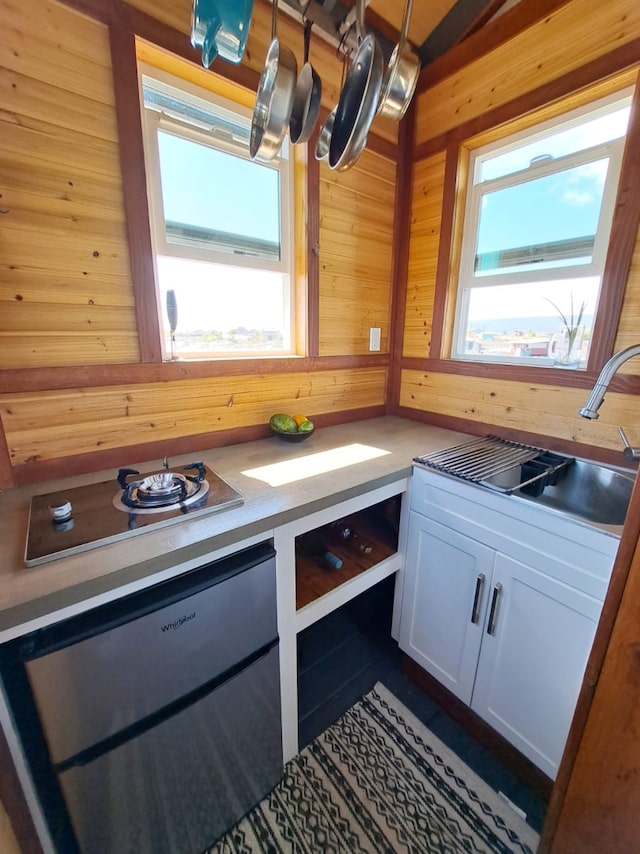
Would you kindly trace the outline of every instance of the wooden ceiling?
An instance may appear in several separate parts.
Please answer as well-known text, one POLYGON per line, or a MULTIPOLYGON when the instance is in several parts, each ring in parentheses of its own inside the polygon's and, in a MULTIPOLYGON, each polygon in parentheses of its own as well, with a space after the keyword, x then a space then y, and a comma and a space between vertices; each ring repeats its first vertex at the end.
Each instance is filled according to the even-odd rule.
MULTIPOLYGON (((414 0, 409 23, 409 38, 420 57, 423 65, 436 58, 465 37, 478 29, 495 16, 516 3, 519 0, 414 0)), ((382 29, 382 22, 390 28, 384 35, 394 40, 401 28, 405 6, 405 2, 389 2, 389 0, 371 0, 367 14, 371 27, 382 29)))
MULTIPOLYGON (((432 61, 481 27, 494 17, 516 4, 520 0, 413 0, 408 37, 420 57, 423 66, 432 61)), ((295 13, 299 18, 303 14, 315 22, 317 31, 329 36, 339 33, 342 23, 347 19, 355 4, 355 0, 280 0, 281 8, 295 13)), ((405 9, 405 0, 368 0, 366 14, 366 29, 376 31, 385 52, 389 53, 398 40, 405 9)))

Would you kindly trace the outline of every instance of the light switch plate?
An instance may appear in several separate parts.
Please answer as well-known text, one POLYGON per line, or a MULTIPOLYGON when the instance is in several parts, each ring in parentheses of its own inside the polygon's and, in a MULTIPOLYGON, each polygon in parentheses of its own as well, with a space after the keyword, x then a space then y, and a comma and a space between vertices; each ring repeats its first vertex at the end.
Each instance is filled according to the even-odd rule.
POLYGON ((369 347, 370 351, 380 351, 381 345, 381 329, 376 327, 370 327, 370 338, 369 347))

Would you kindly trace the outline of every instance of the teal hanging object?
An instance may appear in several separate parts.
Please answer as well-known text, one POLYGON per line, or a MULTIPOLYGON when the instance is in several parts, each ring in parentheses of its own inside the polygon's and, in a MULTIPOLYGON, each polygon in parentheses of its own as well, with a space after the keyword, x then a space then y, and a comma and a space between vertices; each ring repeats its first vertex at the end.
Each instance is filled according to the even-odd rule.
POLYGON ((193 0, 191 45, 202 48, 202 65, 208 69, 218 54, 224 60, 238 64, 242 59, 245 52, 253 6, 253 0, 193 0))

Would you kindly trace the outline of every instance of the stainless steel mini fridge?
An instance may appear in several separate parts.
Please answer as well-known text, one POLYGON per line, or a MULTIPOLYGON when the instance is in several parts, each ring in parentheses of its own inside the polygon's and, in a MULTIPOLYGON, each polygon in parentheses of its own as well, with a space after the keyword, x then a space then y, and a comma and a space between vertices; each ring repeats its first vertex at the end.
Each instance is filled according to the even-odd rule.
POLYGON ((282 773, 280 700, 274 552, 269 544, 261 545, 16 641, 3 666, 5 683, 56 846, 66 853, 74 845, 84 854, 143 854, 198 854, 225 832, 276 784, 282 773))

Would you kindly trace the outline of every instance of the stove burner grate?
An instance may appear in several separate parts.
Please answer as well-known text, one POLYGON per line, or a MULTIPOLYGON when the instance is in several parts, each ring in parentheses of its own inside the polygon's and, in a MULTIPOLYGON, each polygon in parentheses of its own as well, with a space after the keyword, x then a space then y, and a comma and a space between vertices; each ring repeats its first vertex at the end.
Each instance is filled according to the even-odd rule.
POLYGON ((150 475, 137 480, 129 480, 129 476, 141 474, 135 469, 120 469, 118 479, 123 491, 115 496, 113 502, 115 507, 126 512, 140 513, 151 512, 160 512, 179 506, 186 506, 205 497, 209 489, 209 484, 204 478, 205 471, 202 462, 183 467, 185 471, 196 470, 196 475, 185 475, 175 472, 166 471, 150 475))

